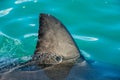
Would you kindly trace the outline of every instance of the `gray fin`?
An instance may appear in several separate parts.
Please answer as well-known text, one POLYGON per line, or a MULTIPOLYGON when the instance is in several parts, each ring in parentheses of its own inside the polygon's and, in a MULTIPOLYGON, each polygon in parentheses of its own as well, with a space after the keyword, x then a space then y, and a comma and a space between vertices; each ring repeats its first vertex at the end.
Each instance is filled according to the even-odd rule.
MULTIPOLYGON (((38 40, 35 52, 33 58, 33 60, 37 60, 41 61, 38 59, 42 58, 43 61, 37 63, 46 62, 45 61, 43 58, 43 56, 49 55, 51 55, 47 57, 52 57, 50 56, 55 57, 52 55, 60 56, 55 58, 59 58, 57 59, 62 58, 63 61, 66 60, 74 59, 79 57, 80 56, 80 52, 77 47, 72 37, 68 31, 60 21, 54 17, 48 14, 40 14, 39 23, 40 24, 39 27, 39 31, 38 40)), ((54 63, 54 61, 50 61, 52 62, 47 62, 51 64, 52 63, 54 63)), ((41 63, 43 64, 45 63, 41 63)))

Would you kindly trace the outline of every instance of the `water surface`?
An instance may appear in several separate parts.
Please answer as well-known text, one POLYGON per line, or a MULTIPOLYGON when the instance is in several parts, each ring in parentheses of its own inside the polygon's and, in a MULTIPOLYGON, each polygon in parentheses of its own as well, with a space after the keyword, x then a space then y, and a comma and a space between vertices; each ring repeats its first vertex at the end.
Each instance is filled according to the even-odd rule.
POLYGON ((4 67, 4 66, 14 62, 23 62, 27 61, 32 58, 31 57, 35 49, 37 38, 38 27, 39 23, 38 24, 39 14, 42 13, 47 13, 53 15, 59 19, 65 25, 72 35, 76 42, 83 55, 88 59, 106 63, 111 64, 115 66, 120 66, 120 14, 120 1, 118 0, 1 0, 0 3, 0 67, 4 67))

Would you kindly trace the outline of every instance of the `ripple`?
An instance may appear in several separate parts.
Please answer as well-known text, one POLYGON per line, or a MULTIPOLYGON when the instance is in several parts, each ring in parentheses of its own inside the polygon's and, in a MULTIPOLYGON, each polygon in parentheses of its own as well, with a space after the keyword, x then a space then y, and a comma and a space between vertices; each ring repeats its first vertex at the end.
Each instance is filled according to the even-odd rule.
POLYGON ((20 61, 20 58, 15 57, 18 55, 22 55, 20 54, 24 53, 24 51, 21 41, 19 39, 13 38, 7 35, 2 32, 0 32, 0 37, 2 37, 2 41, 0 43, 1 47, 0 45, 0 68, 7 66, 7 65, 12 64, 16 62, 20 61))
POLYGON ((99 38, 91 37, 83 36, 75 35, 71 35, 76 39, 87 41, 97 41, 98 39, 99 38))
POLYGON ((14 2, 16 3, 14 4, 20 4, 24 2, 28 2, 33 1, 36 3, 38 0, 18 0, 14 2))
POLYGON ((10 11, 14 8, 10 8, 2 10, 0 12, 0 17, 2 17, 10 13, 10 11))
POLYGON ((81 54, 85 56, 83 57, 87 57, 85 58, 89 59, 91 58, 91 55, 83 50, 79 50, 83 53, 81 54))
POLYGON ((34 27, 35 26, 37 25, 35 24, 29 24, 29 25, 34 27))
POLYGON ((0 31, 0 35, 5 37, 14 41, 16 45, 17 45, 21 44, 20 40, 13 38, 7 35, 0 31))
POLYGON ((32 33, 24 35, 24 38, 27 38, 33 36, 37 36, 39 34, 37 33, 32 33))

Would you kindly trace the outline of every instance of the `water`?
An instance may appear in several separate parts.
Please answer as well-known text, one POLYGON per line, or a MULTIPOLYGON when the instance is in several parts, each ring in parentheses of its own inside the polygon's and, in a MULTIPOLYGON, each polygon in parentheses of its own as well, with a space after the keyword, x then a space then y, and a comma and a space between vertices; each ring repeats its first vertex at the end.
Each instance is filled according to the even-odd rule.
POLYGON ((106 63, 115 65, 116 66, 120 66, 120 34, 120 1, 118 0, 1 0, 0 3, 0 67, 4 67, 4 66, 14 62, 24 62, 29 60, 34 52, 36 44, 37 38, 39 14, 42 13, 47 13, 56 16, 59 20, 63 22, 63 23, 71 33, 83 55, 87 58, 86 59, 94 60, 106 63))

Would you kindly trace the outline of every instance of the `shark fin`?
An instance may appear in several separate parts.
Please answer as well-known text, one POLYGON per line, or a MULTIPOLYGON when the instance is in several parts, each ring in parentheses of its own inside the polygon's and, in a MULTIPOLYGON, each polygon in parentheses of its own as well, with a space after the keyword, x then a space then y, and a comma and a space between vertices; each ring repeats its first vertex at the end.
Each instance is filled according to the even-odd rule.
POLYGON ((75 43, 72 37, 68 31, 62 23, 57 19, 51 15, 47 14, 40 14, 39 22, 40 26, 39 24, 39 29, 38 40, 35 52, 33 58, 33 60, 38 60, 38 63, 41 64, 52 64, 67 60, 76 59, 79 57, 80 57, 80 50, 79 52, 78 48, 75 43))

